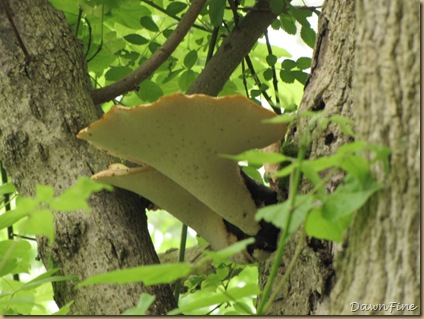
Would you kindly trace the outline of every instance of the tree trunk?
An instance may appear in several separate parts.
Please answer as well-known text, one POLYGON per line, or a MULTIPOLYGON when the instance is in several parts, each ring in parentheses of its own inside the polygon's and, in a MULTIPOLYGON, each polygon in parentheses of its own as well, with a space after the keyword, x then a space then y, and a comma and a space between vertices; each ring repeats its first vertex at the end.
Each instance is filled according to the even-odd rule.
MULTIPOLYGON (((362 1, 356 1, 355 15, 356 19, 356 42, 353 84, 354 117, 358 139, 390 147, 392 151, 390 162, 390 176, 385 176, 382 166, 375 170, 375 176, 385 186, 356 216, 345 243, 346 248, 338 255, 336 265, 337 283, 331 295, 330 311, 334 314, 351 314, 351 303, 356 302, 360 304, 384 304, 389 306, 391 302, 418 306, 415 311, 404 309, 392 308, 393 314, 420 314, 420 123, 419 116, 420 94, 420 71, 419 4, 415 1, 362 1)), ((375 310, 357 311, 358 314, 388 314, 392 311, 375 310)))
MULTIPOLYGON (((375 169, 374 174, 385 188, 376 195, 357 213, 341 247, 332 247, 324 242, 315 240, 306 242, 289 281, 268 313, 273 315, 286 314, 377 314, 418 314, 420 310, 420 267, 419 162, 419 68, 419 5, 414 1, 343 1, 327 0, 319 20, 319 27, 311 74, 299 110, 323 110, 328 114, 338 114, 354 119, 358 139, 390 147, 392 151, 390 163, 390 177, 386 176, 382 168, 375 169), (387 310, 350 311, 364 304, 385 304, 388 308, 392 302, 407 305, 415 311, 397 310, 395 304, 387 310)), ((313 143, 310 158, 334 153, 342 145, 350 140, 331 124, 313 143)), ((294 236, 289 243, 281 267, 281 277, 293 256, 298 236, 294 236)), ((331 192, 340 182, 339 175, 327 185, 331 192)), ((261 273, 261 279, 265 282, 269 267, 266 263, 261 273)), ((294 140, 302 128, 298 126, 292 136, 294 140)), ((300 191, 307 191, 309 187, 306 183, 300 191)))
MULTIPOLYGON (((81 44, 77 41, 66 23, 63 14, 54 10, 46 0, 9 0, 12 17, 29 56, 26 63, 23 47, 19 45, 11 25, 7 19, 4 10, 0 10, 0 52, 0 157, 21 195, 32 195, 36 184, 49 184, 59 193, 72 185, 80 175, 88 175, 105 168, 115 160, 85 143, 76 139, 77 132, 99 117, 90 97, 90 86, 81 44)), ((51 262, 66 275, 74 274, 83 279, 92 275, 120 268, 126 268, 146 264, 159 263, 148 232, 143 200, 129 192, 117 191, 97 193, 90 199, 91 215, 81 212, 69 214, 56 213, 56 241, 49 247, 44 240, 40 240, 39 250, 41 258, 46 265, 51 262)), ((140 293, 145 291, 156 295, 156 301, 150 310, 150 314, 163 314, 176 306, 169 286, 145 287, 141 284, 123 285, 101 285, 75 290, 73 281, 55 285, 55 299, 60 307, 74 299, 73 312, 87 315, 104 314, 118 314, 137 303, 140 293)))

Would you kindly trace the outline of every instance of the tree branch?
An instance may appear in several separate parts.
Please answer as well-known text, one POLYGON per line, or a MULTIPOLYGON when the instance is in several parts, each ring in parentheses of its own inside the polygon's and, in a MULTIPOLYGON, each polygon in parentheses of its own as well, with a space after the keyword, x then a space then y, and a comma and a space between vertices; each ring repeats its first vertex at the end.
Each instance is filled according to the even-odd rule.
POLYGON ((156 50, 150 58, 137 69, 122 79, 108 86, 92 91, 91 96, 94 104, 99 104, 110 100, 116 97, 132 90, 135 90, 140 83, 151 75, 172 53, 183 39, 194 23, 197 17, 205 4, 206 0, 194 0, 176 28, 162 46, 156 50))
POLYGON ((240 22, 238 26, 234 28, 230 35, 226 38, 217 52, 208 63, 192 85, 188 90, 187 94, 201 93, 215 96, 219 93, 230 76, 248 53, 261 35, 265 32, 267 28, 278 15, 272 12, 269 7, 269 2, 265 0, 259 0, 252 9, 240 22))

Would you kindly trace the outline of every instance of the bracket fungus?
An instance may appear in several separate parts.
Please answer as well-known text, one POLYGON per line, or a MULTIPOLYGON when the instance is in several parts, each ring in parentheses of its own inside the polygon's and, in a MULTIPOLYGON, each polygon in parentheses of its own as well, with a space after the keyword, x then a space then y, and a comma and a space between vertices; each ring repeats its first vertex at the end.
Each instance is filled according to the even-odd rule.
MULTIPOLYGON (((129 181, 137 177, 148 178, 146 172, 157 174, 156 178, 164 183, 152 183, 152 187, 160 189, 155 191, 155 196, 169 191, 166 185, 172 184, 181 188, 178 193, 183 196, 180 191, 187 192, 192 202, 196 201, 197 206, 204 206, 197 214, 216 214, 251 236, 257 235, 261 225, 254 218, 257 208, 240 172, 237 162, 220 156, 222 154, 234 155, 253 148, 263 148, 283 138, 287 127, 283 124, 273 124, 265 122, 276 114, 239 95, 216 98, 204 95, 190 95, 176 94, 161 98, 156 102, 131 108, 115 106, 99 120, 79 132, 78 137, 115 156, 150 168, 122 169, 117 176, 132 175, 121 179, 129 181)), ((140 189, 120 182, 117 186, 134 191, 148 198, 146 188, 140 189)), ((188 212, 176 217, 183 221, 191 219, 197 212, 188 212)), ((166 206, 177 205, 177 196, 167 196, 166 206), (167 201, 174 198, 175 204, 167 201)), ((209 217, 203 216, 204 227, 215 227, 207 224, 209 217)), ((106 176, 110 173, 96 174, 97 178, 106 176)), ((101 178, 104 182, 114 184, 110 179, 101 178)))
MULTIPOLYGON (((237 241, 237 237, 228 231, 223 219, 189 192, 167 177, 151 167, 147 166, 133 168, 129 168, 121 164, 111 164, 108 169, 95 174, 91 177, 100 182, 126 189, 143 196, 159 207, 166 210, 185 224, 197 231, 199 235, 206 239, 214 250, 224 249, 237 241)), ((251 261, 251 257, 245 252, 235 256, 236 261, 243 262, 247 262, 251 261)))

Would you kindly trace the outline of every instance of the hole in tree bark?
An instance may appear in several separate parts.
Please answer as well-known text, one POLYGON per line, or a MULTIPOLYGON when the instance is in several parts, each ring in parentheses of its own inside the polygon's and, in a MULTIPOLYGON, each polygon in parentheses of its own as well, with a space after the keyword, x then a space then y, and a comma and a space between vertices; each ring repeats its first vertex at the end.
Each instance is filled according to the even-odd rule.
POLYGON ((310 109, 313 111, 320 111, 324 109, 325 108, 325 104, 322 98, 321 98, 316 105, 315 105, 310 109))
POLYGON ((334 142, 337 138, 335 137, 333 133, 330 133, 326 135, 325 138, 325 145, 329 145, 334 142))

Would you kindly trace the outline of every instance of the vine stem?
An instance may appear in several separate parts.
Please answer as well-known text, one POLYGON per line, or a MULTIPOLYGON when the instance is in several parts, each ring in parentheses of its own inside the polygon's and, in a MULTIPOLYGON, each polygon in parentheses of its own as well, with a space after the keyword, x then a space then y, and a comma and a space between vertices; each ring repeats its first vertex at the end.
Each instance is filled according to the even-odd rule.
MULTIPOLYGON (((289 202, 289 206, 288 217, 284 228, 283 233, 280 238, 278 244, 271 270, 260 301, 257 312, 258 315, 262 315, 267 310, 266 305, 270 305, 273 301, 270 297, 274 281, 277 275, 281 260, 283 255, 289 232, 289 229, 295 207, 295 201, 299 184, 300 184, 301 171, 301 167, 306 151, 304 145, 301 145, 298 155, 297 160, 299 164, 297 169, 292 172, 290 177, 289 202)), ((274 299, 277 294, 273 294, 274 299)))

